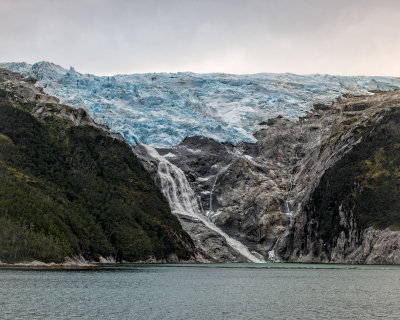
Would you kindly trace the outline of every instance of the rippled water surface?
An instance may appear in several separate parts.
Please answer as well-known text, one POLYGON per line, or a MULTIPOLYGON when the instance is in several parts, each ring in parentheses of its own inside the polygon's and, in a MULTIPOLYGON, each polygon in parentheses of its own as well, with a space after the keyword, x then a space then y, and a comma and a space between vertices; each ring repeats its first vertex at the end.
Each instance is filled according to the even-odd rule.
POLYGON ((0 270, 0 319, 211 319, 400 319, 400 267, 372 266, 367 267, 314 265, 270 264, 223 264, 225 265, 169 266, 143 266, 127 265, 98 270, 72 271, 42 271, 0 270))

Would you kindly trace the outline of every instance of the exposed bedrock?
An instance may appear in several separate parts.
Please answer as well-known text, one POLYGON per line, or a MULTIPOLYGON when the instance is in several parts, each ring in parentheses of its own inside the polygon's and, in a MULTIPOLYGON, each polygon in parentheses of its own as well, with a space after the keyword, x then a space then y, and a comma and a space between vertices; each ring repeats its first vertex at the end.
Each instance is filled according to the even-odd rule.
POLYGON ((255 133, 256 144, 241 143, 236 146, 216 142, 205 137, 189 137, 176 146, 166 149, 158 149, 159 153, 183 171, 193 190, 200 200, 204 215, 231 236, 239 240, 249 248, 272 260, 281 261, 309 262, 384 263, 399 263, 399 232, 386 229, 377 229, 372 225, 357 227, 357 220, 351 225, 351 209, 342 214, 344 221, 350 221, 341 225, 341 233, 335 234, 328 244, 321 236, 321 221, 310 212, 309 203, 325 172, 332 167, 367 136, 395 107, 400 106, 400 94, 397 90, 389 92, 377 92, 372 95, 339 98, 330 105, 315 105, 313 110, 304 117, 295 122, 281 117, 273 119, 260 119, 265 128, 255 133))

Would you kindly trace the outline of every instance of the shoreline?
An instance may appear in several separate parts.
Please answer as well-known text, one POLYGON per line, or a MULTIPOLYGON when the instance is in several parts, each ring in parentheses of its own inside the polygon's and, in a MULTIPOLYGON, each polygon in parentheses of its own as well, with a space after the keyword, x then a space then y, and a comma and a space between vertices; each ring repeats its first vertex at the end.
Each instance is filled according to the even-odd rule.
POLYGON ((258 264, 260 263, 201 263, 179 262, 175 263, 167 262, 148 262, 143 261, 137 262, 125 262, 104 263, 94 262, 90 262, 83 264, 73 264, 41 263, 22 263, 12 264, 0 263, 0 270, 43 271, 88 271, 125 268, 152 266, 163 267, 174 267, 221 268, 245 268, 274 269, 356 269, 371 268, 396 269, 400 268, 400 264, 353 264, 331 263, 295 263, 273 262, 258 264))

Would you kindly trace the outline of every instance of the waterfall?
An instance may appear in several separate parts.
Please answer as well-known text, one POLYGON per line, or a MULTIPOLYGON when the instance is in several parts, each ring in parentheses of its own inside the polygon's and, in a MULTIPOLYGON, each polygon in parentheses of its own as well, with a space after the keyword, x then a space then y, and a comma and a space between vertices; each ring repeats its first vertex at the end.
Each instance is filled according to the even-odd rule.
POLYGON ((220 175, 221 174, 223 173, 230 167, 231 163, 230 164, 222 168, 217 174, 214 181, 212 186, 211 188, 209 200, 209 214, 211 214, 213 210, 212 207, 212 202, 213 192, 218 179, 220 175))
POLYGON ((199 202, 197 197, 191 188, 182 170, 170 162, 159 154, 155 148, 142 144, 141 145, 146 151, 149 156, 158 161, 158 170, 157 172, 160 179, 160 184, 161 190, 168 201, 173 212, 197 218, 201 213, 199 202))
POLYGON ((252 254, 247 247, 237 240, 229 236, 213 223, 205 216, 202 213, 198 199, 188 182, 185 175, 182 170, 170 162, 159 154, 156 149, 147 145, 141 144, 139 145, 146 150, 147 155, 158 162, 158 175, 160 179, 161 190, 169 202, 172 212, 178 215, 186 215, 194 218, 202 222, 205 226, 221 235, 231 247, 251 262, 260 263, 266 262, 252 254))
POLYGON ((284 213, 289 217, 290 221, 290 225, 292 225, 293 221, 293 212, 290 208, 290 206, 288 201, 287 198, 284 202, 284 213))
MULTIPOLYGON (((290 207, 289 200, 291 193, 293 189, 293 172, 292 174, 293 167, 288 170, 288 174, 290 177, 290 185, 286 198, 284 202, 284 213, 289 217, 290 221, 290 227, 293 223, 293 218, 294 214, 290 207)), ((296 157, 297 159, 297 154, 296 157)))
POLYGON ((276 240, 273 245, 272 247, 268 252, 268 260, 275 262, 276 257, 275 252, 275 248, 278 243, 280 240, 282 236, 281 234, 276 240))

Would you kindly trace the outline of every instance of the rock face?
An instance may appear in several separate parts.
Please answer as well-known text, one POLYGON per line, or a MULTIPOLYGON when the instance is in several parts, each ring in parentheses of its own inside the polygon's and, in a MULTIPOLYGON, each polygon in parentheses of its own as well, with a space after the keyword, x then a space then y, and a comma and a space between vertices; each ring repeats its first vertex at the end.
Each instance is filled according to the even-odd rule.
MULTIPOLYGON (((398 151, 400 141, 399 132, 400 119, 398 98, 396 92, 388 96, 386 101, 375 101, 374 105, 363 104, 364 112, 369 108, 381 107, 376 114, 370 113, 369 118, 352 129, 345 128, 348 136, 350 132, 357 141, 353 148, 327 169, 301 211, 303 219, 295 232, 295 238, 292 259, 315 262, 326 261, 345 263, 398 263, 399 248, 398 243, 400 235, 399 228, 400 221, 399 200, 399 177, 400 155, 398 151)), ((361 114, 357 119, 363 119, 361 114)))
MULTIPOLYGON (((334 261, 341 263, 355 263, 378 264, 400 264, 400 237, 399 232, 391 231, 389 229, 381 230, 376 230, 371 227, 363 231, 361 245, 349 254, 343 254, 337 258, 335 256, 334 261)), ((352 243, 350 238, 347 240, 343 232, 337 243, 337 249, 335 249, 334 255, 338 251, 343 250, 347 243, 352 243)))
POLYGON ((139 145, 133 148, 136 154, 137 154, 153 177, 168 200, 170 204, 172 211, 179 219, 185 231, 190 234, 193 241, 203 254, 200 261, 219 262, 263 262, 262 257, 254 256, 242 243, 231 237, 219 228, 203 213, 200 197, 197 197, 190 185, 183 171, 159 154, 155 149, 145 145, 139 145))
POLYGON ((178 216, 183 228, 191 237, 196 246, 204 253, 200 260, 198 257, 198 262, 248 262, 248 260, 233 248, 229 244, 223 236, 210 228, 202 222, 194 218, 183 215, 178 216))
POLYGON ((307 262, 367 263, 398 263, 399 250, 397 245, 400 238, 400 232, 387 230, 376 230, 371 226, 366 229, 361 229, 356 226, 349 210, 340 213, 341 225, 344 231, 335 239, 333 245, 327 244, 318 234, 319 221, 313 217, 307 206, 324 173, 363 139, 366 130, 373 130, 392 109, 400 105, 400 92, 378 92, 373 95, 341 98, 329 105, 315 105, 314 110, 296 122, 280 117, 266 121, 268 127, 254 134, 257 140, 255 144, 242 143, 237 146, 219 143, 203 137, 191 137, 172 148, 159 149, 159 152, 184 171, 191 186, 200 199, 205 215, 223 230, 266 258, 278 261, 307 262))

